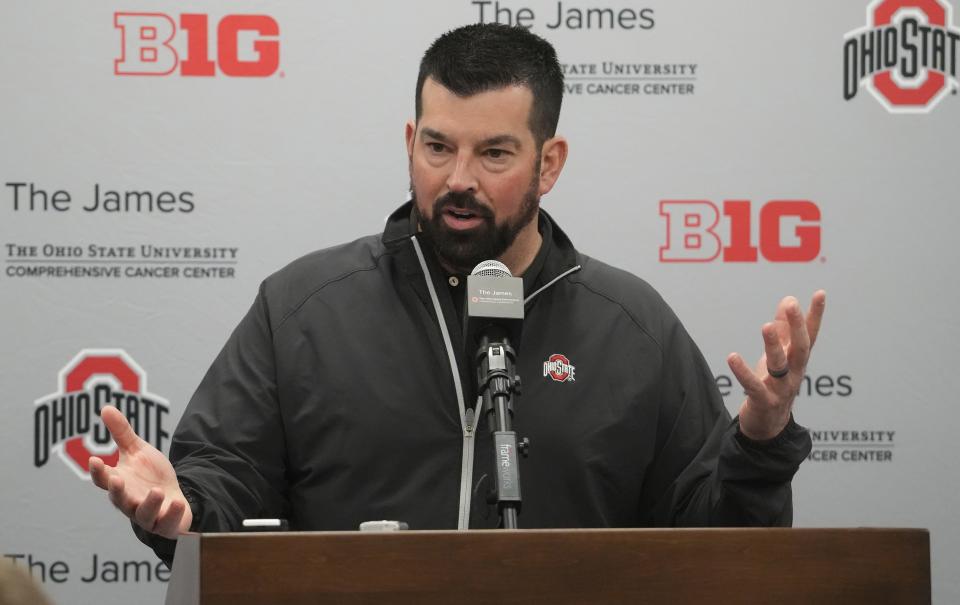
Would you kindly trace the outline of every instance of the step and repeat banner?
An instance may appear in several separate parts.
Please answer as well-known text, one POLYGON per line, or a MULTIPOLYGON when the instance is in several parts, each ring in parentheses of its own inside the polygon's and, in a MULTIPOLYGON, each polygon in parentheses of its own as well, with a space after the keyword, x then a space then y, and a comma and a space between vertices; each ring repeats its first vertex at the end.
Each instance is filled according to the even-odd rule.
POLYGON ((825 322, 796 405, 796 418, 813 432, 814 449, 795 479, 796 526, 926 527, 932 531, 934 602, 960 602, 957 447, 960 413, 955 378, 959 332, 956 234, 960 225, 956 136, 960 122, 957 73, 960 45, 956 0, 862 0, 794 2, 447 0, 393 2, 105 1, 93 3, 14 0, 0 4, 0 132, 0 387, 2 473, 0 555, 28 569, 58 603, 161 603, 169 575, 89 480, 87 456, 116 456, 97 413, 106 404, 121 407, 142 437, 165 452, 190 394, 267 276, 301 254, 380 231, 386 216, 405 199, 408 181, 402 126, 413 115, 416 72, 422 51, 442 32, 469 22, 496 21, 527 26, 556 45, 567 78, 560 130, 570 141, 570 156, 559 184, 542 202, 582 251, 648 279, 674 307, 710 361, 729 408, 735 412, 744 394, 724 362, 729 351, 760 355, 760 328, 786 293, 806 301, 818 287, 829 292, 825 322))

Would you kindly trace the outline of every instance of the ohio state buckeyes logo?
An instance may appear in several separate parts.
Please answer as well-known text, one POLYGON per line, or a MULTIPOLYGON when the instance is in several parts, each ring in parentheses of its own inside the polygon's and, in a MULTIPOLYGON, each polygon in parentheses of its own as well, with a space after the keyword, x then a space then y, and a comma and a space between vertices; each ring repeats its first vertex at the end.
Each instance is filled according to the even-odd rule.
POLYGON ((98 455, 110 466, 116 466, 119 455, 109 433, 100 420, 100 410, 111 404, 122 411, 137 434, 161 451, 169 437, 164 424, 169 411, 167 400, 146 391, 146 373, 121 349, 83 349, 59 372, 57 392, 35 401, 34 420, 34 465, 42 468, 55 452, 79 477, 89 479, 89 456, 98 455))
POLYGON ((207 14, 179 14, 179 29, 184 35, 178 37, 178 22, 175 15, 153 12, 115 12, 113 25, 119 32, 119 55, 114 62, 114 74, 125 76, 166 76, 174 73, 179 68, 181 76, 215 76, 218 68, 223 75, 239 77, 267 77, 277 72, 279 64, 279 26, 272 17, 265 15, 226 15, 216 23, 215 57, 211 57, 208 50, 209 19, 207 14))
POLYGON ((821 243, 820 208, 811 200, 771 200, 759 207, 759 229, 754 229, 753 206, 749 200, 724 200, 720 206, 709 200, 661 200, 659 213, 666 221, 665 243, 660 248, 660 261, 666 263, 689 262, 757 262, 760 256, 768 262, 809 262, 820 257, 821 243))
POLYGON ((571 364, 568 358, 561 354, 552 354, 543 364, 543 376, 548 377, 557 382, 571 382, 575 381, 575 366, 571 364))
POLYGON ((927 113, 949 94, 958 88, 957 65, 960 54, 960 30, 953 25, 952 6, 947 0, 872 0, 867 8, 867 26, 846 33, 843 48, 844 72, 843 90, 846 101, 853 99, 862 85, 888 110, 893 113, 927 113))

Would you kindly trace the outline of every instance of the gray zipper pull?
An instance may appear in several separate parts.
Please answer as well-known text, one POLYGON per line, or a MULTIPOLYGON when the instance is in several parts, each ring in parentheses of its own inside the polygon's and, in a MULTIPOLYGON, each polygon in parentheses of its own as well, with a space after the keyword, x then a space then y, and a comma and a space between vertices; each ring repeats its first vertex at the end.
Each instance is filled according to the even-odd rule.
POLYGON ((475 417, 475 412, 474 408, 466 408, 464 414, 464 422, 465 424, 464 429, 467 434, 471 433, 474 427, 475 417))

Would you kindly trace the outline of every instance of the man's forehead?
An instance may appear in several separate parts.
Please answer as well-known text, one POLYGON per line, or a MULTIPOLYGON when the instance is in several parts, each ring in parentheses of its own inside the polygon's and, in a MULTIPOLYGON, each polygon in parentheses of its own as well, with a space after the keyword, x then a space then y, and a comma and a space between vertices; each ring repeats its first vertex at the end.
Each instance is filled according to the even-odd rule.
POLYGON ((449 136, 456 130, 468 129, 485 138, 511 134, 517 136, 528 135, 532 137, 529 127, 529 117, 533 101, 532 91, 526 86, 514 85, 483 91, 472 95, 460 96, 431 78, 426 78, 421 94, 421 115, 418 125, 449 136))

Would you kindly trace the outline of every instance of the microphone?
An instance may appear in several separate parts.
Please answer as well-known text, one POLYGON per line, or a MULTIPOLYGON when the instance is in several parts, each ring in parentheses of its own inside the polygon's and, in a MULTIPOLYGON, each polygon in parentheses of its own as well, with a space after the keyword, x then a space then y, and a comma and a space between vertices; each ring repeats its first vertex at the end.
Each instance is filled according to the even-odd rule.
POLYGON ((505 342, 516 350, 519 346, 524 313, 523 294, 523 282, 521 278, 513 277, 507 267, 497 260, 486 260, 476 265, 471 274, 467 277, 464 319, 464 341, 468 358, 473 358, 484 338, 489 342, 505 342))
POLYGON ((466 352, 475 363, 474 400, 479 399, 482 403, 478 414, 487 416, 494 443, 495 490, 491 496, 491 502, 496 502, 502 528, 516 529, 522 500, 521 494, 518 454, 526 455, 530 443, 525 439, 519 440, 512 428, 514 396, 519 394, 520 380, 515 370, 524 310, 522 279, 513 277, 503 263, 492 259, 478 264, 467 278, 464 320, 464 329, 466 352))

